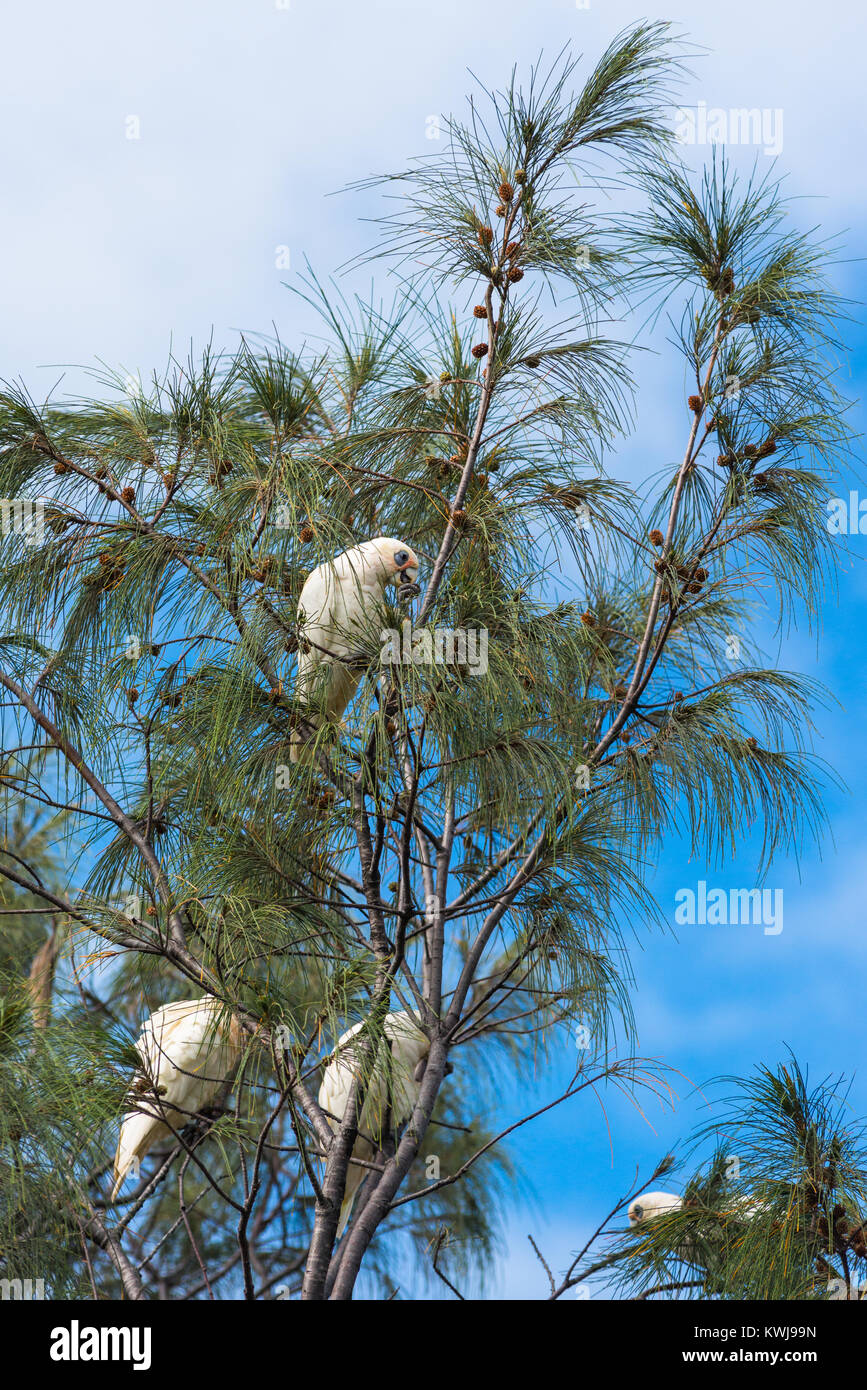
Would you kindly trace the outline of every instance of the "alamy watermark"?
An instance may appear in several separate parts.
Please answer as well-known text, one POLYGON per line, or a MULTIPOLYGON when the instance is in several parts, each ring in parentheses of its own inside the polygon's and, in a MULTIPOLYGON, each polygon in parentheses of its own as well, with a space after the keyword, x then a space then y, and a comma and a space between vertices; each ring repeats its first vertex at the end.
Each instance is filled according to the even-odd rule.
POLYGON ((710 888, 702 879, 696 889, 682 888, 675 892, 675 922, 679 925, 761 925, 765 935, 779 935, 783 929, 783 888, 730 889, 710 888))
POLYGON ((706 102, 700 100, 695 107, 678 107, 675 118, 674 132, 679 144, 704 145, 715 143, 759 146, 766 156, 776 157, 781 154, 783 147, 783 108, 730 108, 708 107, 706 102))
POLYGON ((44 540, 45 528, 45 505, 40 499, 17 498, 9 499, 0 499, 0 533, 4 537, 15 535, 21 536, 27 545, 41 544, 44 540))
POLYGON ((148 1370, 151 1366, 152 1342, 152 1328, 139 1326, 130 1327, 122 1326, 82 1327, 77 1319, 72 1319, 69 1326, 58 1326, 51 1330, 50 1360, 57 1362, 81 1361, 86 1362, 131 1362, 133 1371, 148 1370))
POLYGON ((867 535, 867 497, 862 497, 858 491, 853 489, 848 493, 848 498, 832 497, 827 500, 826 506, 828 514, 826 520, 826 529, 830 535, 867 535))
POLYGON ((380 630, 380 640, 382 644, 381 664, 398 665, 454 665, 466 668, 472 676, 485 675, 488 669, 488 629, 474 628, 414 627, 409 619, 405 619, 400 630, 392 628, 380 630))
POLYGON ((45 1300, 45 1279, 26 1279, 14 1278, 12 1279, 0 1279, 0 1300, 26 1301, 45 1300))

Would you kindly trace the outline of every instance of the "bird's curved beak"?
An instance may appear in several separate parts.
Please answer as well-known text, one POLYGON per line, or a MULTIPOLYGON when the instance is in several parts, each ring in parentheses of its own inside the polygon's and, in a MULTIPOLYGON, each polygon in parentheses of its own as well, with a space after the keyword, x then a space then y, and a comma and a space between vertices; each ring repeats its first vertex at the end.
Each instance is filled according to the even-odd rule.
POLYGON ((420 593, 420 587, 416 580, 417 572, 417 567, 411 564, 405 567, 398 575, 398 597, 400 601, 407 601, 420 593))

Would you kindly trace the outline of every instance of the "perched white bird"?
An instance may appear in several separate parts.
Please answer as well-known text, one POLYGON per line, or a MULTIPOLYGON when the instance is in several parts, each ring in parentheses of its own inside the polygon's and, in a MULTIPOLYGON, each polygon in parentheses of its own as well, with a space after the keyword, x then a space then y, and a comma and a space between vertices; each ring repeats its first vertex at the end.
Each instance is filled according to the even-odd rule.
MULTIPOLYGON (((655 1191, 642 1194, 632 1202, 628 1210, 629 1223, 633 1228, 645 1225, 676 1211, 683 1209, 684 1203, 682 1197, 664 1192, 655 1191)), ((699 1263, 697 1248, 691 1240, 687 1240, 676 1247, 677 1256, 685 1263, 692 1265, 699 1263)))
MULTIPOLYGON (((418 558, 403 541, 379 536, 361 544, 318 566, 308 575, 298 600, 299 649, 295 697, 312 707, 310 722, 318 727, 323 714, 326 720, 339 720, 357 688, 360 677, 357 660, 366 643, 378 635, 386 585, 394 583, 405 596, 417 592, 418 558)), ((305 761, 303 736, 294 734, 289 745, 291 762, 305 761)))
MULTIPOLYGON (((372 1064, 360 1065, 364 1055, 351 1041, 365 1025, 357 1024, 340 1037, 336 1050, 326 1068, 319 1092, 319 1104, 326 1112, 332 1129, 336 1132, 346 1110, 353 1081, 357 1075, 368 1082, 360 1117, 358 1134, 352 1156, 368 1163, 373 1161, 383 1139, 387 1121, 390 1129, 397 1129, 408 1120, 418 1099, 430 1042, 413 1014, 400 1011, 388 1014, 384 1021, 382 1039, 372 1064)), ((337 1234, 342 1235, 350 1215, 357 1191, 370 1170, 350 1162, 337 1234)))
POLYGON ((631 1204, 628 1210, 628 1219, 631 1227, 635 1227, 657 1218, 671 1211, 680 1209, 683 1205, 683 1199, 673 1194, 662 1192, 649 1192, 637 1197, 631 1204))
MULTIPOLYGON (((629 1226, 638 1227, 676 1210, 683 1209, 683 1198, 663 1192, 650 1192, 642 1195, 633 1201, 628 1210, 629 1226)), ((826 1294, 829 1301, 859 1301, 867 1303, 867 1286, 860 1287, 854 1280, 848 1288, 843 1278, 836 1276, 827 1281, 826 1294)), ((730 1216, 737 1222, 742 1224, 739 1229, 745 1230, 748 1224, 761 1214, 770 1210, 770 1203, 760 1199, 756 1201, 743 1200, 735 1204, 730 1216)), ((712 1273, 716 1263, 712 1248, 704 1248, 701 1254, 693 1247, 691 1242, 687 1242, 677 1250, 684 1263, 702 1266, 712 1273)))
MULTIPOLYGON (((726 1241, 719 1225, 715 1221, 708 1224, 702 1240, 684 1239, 676 1248, 677 1256, 685 1263, 705 1269, 710 1275, 717 1271, 726 1241)), ((649 1192, 641 1195, 633 1201, 628 1210, 628 1217, 631 1227, 638 1227, 684 1208, 684 1198, 664 1192, 649 1192)), ((750 1222, 761 1213, 769 1210, 769 1204, 763 1200, 752 1201, 744 1197, 738 1197, 729 1212, 725 1213, 727 1230, 730 1234, 745 1233, 750 1222)))
POLYGON ((114 1201, 126 1175, 132 1168, 137 1172, 140 1161, 155 1144, 188 1124, 193 1113, 210 1104, 240 1059, 243 1049, 243 1036, 239 1023, 233 1016, 226 1027, 225 1012, 217 999, 206 998, 173 1002, 156 1011, 144 1025, 136 1047, 143 1064, 133 1079, 130 1092, 137 1108, 123 1116, 114 1164, 114 1184, 110 1200, 114 1201))

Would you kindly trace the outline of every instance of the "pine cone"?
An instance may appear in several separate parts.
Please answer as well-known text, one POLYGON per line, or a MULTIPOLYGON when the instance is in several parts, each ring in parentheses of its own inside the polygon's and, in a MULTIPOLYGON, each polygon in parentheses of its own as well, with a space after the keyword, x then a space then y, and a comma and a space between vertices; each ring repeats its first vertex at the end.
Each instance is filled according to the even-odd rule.
POLYGON ((314 539, 315 533, 313 529, 308 526, 303 526, 299 532, 299 541, 302 543, 308 543, 314 539))
POLYGON ((121 490, 120 496, 123 501, 128 504, 133 504, 135 500, 135 492, 133 488, 128 485, 121 490))
POLYGON ((507 272, 507 279, 512 283, 516 283, 524 278, 524 271, 518 266, 514 266, 507 272))
POLYGON ((489 226, 481 226, 478 232, 478 242, 484 247, 490 246, 493 239, 493 229, 489 226))
POLYGON ((659 529, 654 529, 649 532, 649 538, 652 544, 656 546, 662 546, 664 542, 664 538, 662 533, 659 529))
POLYGON ((475 305, 473 311, 474 318, 483 319, 487 317, 487 310, 485 305, 475 305))
POLYGON ((477 359, 484 357, 488 352, 488 346, 485 344, 478 344, 472 347, 472 355, 477 359))
POLYGON ((511 201, 514 196, 514 188, 509 182, 505 181, 500 184, 498 191, 499 195, 503 202, 507 203, 511 201))
POLYGON ((700 413, 703 407, 702 398, 698 395, 691 395, 688 399, 688 407, 695 413, 700 413))

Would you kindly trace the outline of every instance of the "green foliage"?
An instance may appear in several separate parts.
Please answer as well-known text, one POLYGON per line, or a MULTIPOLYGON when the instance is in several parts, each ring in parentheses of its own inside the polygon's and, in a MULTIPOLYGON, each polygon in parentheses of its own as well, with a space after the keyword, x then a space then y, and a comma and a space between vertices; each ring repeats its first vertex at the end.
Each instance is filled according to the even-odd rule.
POLYGON ((844 1080, 828 1078, 814 1086, 793 1057, 775 1069, 760 1066, 752 1077, 726 1079, 735 1089, 721 1102, 721 1114, 695 1132, 687 1156, 711 1143, 715 1155, 687 1178, 683 1187, 683 1205, 613 1240, 610 1262, 619 1295, 635 1297, 663 1286, 669 1296, 745 1300, 796 1300, 833 1297, 857 1298, 867 1276, 864 1216, 867 1209, 867 1157, 863 1125, 850 1114, 844 1080))
MULTIPOLYGON (((18 387, 0 395, 0 496, 47 497, 44 536, 4 539, 0 676, 10 703, 3 730, 39 753, 54 749, 76 860, 60 899, 75 924, 57 1002, 66 1031, 36 1038, 34 1082, 65 1095, 96 1018, 105 1062, 97 1087, 42 1121, 35 1089, 27 1112, 42 1145, 66 1145, 76 1160, 51 1170, 65 1212, 106 1202, 106 1166, 124 1099, 119 1076, 144 1015, 170 999, 213 994, 246 1030, 246 1056, 233 1090, 160 1149, 119 1211, 123 1243, 162 1298, 262 1293, 298 1278, 334 1211, 318 1194, 321 1134, 309 1090, 348 1023, 411 1007, 457 1068, 434 1100, 433 1123, 474 1126, 435 1131, 444 1173, 469 1163, 465 1178, 391 1209, 365 1267, 393 1290, 410 1254, 432 1279, 432 1241, 459 1276, 479 1281, 495 1245, 513 1170, 497 1149, 478 1166, 474 1085, 502 1060, 516 1070, 555 1052, 580 1024, 593 1038, 586 1068, 612 1074, 611 1047, 630 1041, 629 976, 617 920, 656 915, 647 873, 671 829, 685 829, 696 852, 726 854, 753 825, 763 833, 766 862, 819 828, 823 774, 809 747, 813 686, 763 663, 745 631, 761 623, 760 585, 782 613, 813 614, 828 556, 819 505, 847 438, 827 356, 838 309, 812 242, 787 230, 777 188, 738 184, 720 163, 695 188, 666 151, 664 108, 682 61, 665 25, 641 25, 616 39, 580 90, 565 59, 449 125, 448 150, 396 178, 402 211, 385 222, 382 252, 413 268, 390 307, 345 299, 308 273, 300 292, 321 311, 329 343, 315 356, 272 342, 177 363, 139 391, 101 377, 102 400, 37 405, 18 387), (416 629, 486 633, 487 667, 464 660, 382 665, 382 627, 400 629, 410 609, 391 605, 372 617, 350 661, 361 681, 343 722, 311 729, 313 705, 294 696, 297 651, 305 638, 297 601, 307 573, 376 535, 404 539, 424 563, 416 629), (610 476, 609 453, 632 419, 632 350, 601 331, 607 321, 675 285, 682 313, 680 344, 696 380, 679 468, 655 458, 640 488, 610 476), (576 199, 576 174, 595 191, 595 155, 619 160, 606 192, 638 184, 644 210, 629 216, 576 199), (249 1216, 256 1261, 227 1229, 249 1216), (741 632, 746 656, 733 671, 726 644, 741 632), (300 734, 314 755, 293 765, 289 749, 300 734)), ((430 1136, 418 1118, 381 1153, 383 1178, 413 1191, 430 1136)), ((17 795, 44 800, 47 777, 38 757, 19 776, 17 795)), ((330 1269, 344 1297, 353 1260, 355 1220, 330 1269)), ((72 1242, 65 1279, 82 1288, 81 1251, 72 1242)))

